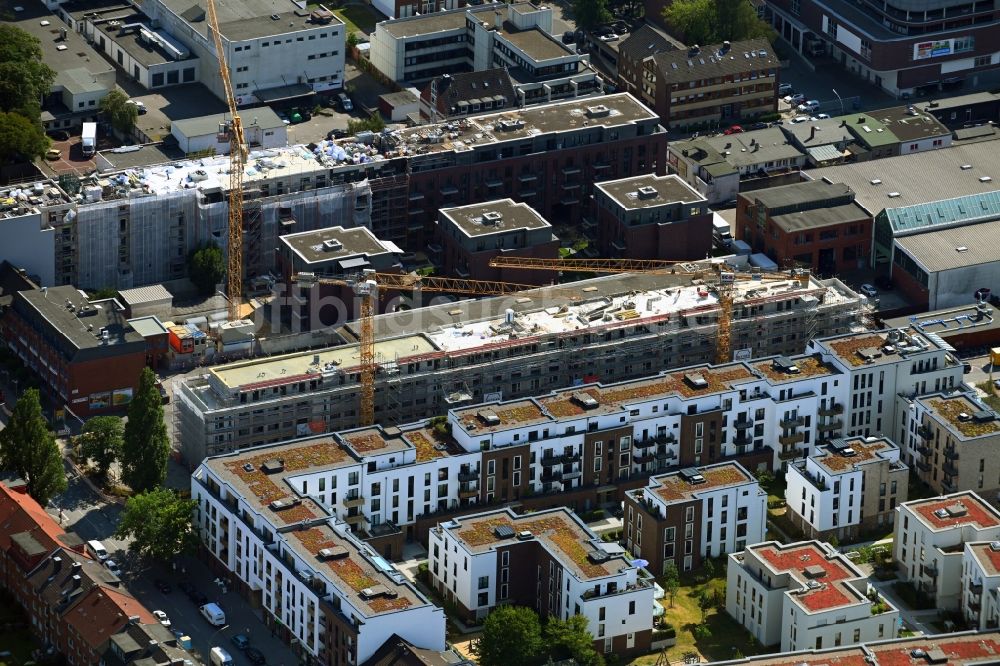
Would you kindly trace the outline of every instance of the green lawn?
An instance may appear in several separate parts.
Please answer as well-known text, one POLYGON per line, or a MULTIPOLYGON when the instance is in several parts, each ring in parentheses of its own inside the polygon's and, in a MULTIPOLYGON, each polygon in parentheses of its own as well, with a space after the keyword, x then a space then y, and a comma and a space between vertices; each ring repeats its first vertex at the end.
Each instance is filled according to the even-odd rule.
POLYGON ((988 381, 977 384, 977 388, 981 389, 986 395, 983 399, 986 404, 991 408, 995 410, 1000 410, 1000 397, 997 396, 992 384, 988 381))
POLYGON ((375 30, 375 24, 380 20, 373 11, 362 5, 351 5, 349 6, 332 10, 346 25, 349 34, 352 31, 369 35, 375 30))
MULTIPOLYGON (((699 583, 691 576, 682 576, 682 587, 677 591, 672 608, 668 597, 660 601, 666 609, 666 618, 677 630, 677 643, 666 652, 671 663, 682 662, 685 654, 691 652, 699 652, 705 660, 714 661, 733 659, 737 652, 745 656, 768 652, 756 642, 750 643, 750 634, 723 610, 715 608, 708 609, 704 623, 710 628, 711 636, 700 640, 696 639, 692 632, 695 627, 703 623, 698 601, 701 590, 707 588, 713 592, 718 591, 723 599, 725 595, 726 576, 721 560, 716 560, 717 575, 706 583, 699 583)), ((658 654, 642 656, 632 662, 633 666, 650 666, 656 663, 658 654)))

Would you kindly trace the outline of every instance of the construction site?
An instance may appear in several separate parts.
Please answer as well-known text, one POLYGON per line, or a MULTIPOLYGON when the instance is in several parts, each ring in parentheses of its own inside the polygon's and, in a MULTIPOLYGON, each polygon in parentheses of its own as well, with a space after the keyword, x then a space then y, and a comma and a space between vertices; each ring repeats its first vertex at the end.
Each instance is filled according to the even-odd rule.
MULTIPOLYGON (((473 402, 533 396, 553 388, 593 382, 614 382, 653 374, 661 370, 717 360, 721 308, 718 288, 679 273, 629 273, 529 290, 502 297, 446 303, 374 317, 374 420, 384 426, 413 422, 473 402)), ((300 436, 352 428, 361 422, 363 318, 337 331, 344 344, 325 349, 228 364, 176 383, 173 435, 188 462, 196 465, 203 457, 300 436)), ((782 280, 735 282, 725 297, 731 302, 725 326, 732 359, 801 354, 810 339, 860 330, 865 324, 865 301, 837 279, 821 280, 808 275, 782 280)))

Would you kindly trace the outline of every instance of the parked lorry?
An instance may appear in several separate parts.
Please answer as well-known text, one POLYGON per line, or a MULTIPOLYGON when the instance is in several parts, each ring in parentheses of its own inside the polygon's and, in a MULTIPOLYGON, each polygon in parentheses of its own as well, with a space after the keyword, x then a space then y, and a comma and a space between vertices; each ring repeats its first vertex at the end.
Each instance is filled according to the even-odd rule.
POLYGON ((95 154, 96 150, 97 122, 84 122, 82 126, 82 138, 81 145, 84 156, 91 156, 95 154))
POLYGON ((230 654, 224 649, 220 647, 212 647, 210 653, 210 661, 212 666, 232 666, 234 662, 230 654))
POLYGON ((721 248, 728 248, 733 239, 729 222, 725 220, 722 216, 717 213, 713 212, 713 238, 716 245, 721 248))

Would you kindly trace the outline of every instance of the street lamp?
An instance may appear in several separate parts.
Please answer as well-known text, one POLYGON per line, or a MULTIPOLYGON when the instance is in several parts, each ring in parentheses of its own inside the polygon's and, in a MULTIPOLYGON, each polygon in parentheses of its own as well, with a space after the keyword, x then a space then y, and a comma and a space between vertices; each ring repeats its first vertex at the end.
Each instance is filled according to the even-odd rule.
POLYGON ((844 106, 843 101, 841 97, 838 92, 834 89, 831 89, 834 94, 837 98, 840 103, 841 111, 841 115, 844 115, 844 106))
POLYGON ((215 637, 222 632, 230 628, 230 625, 224 623, 224 625, 211 634, 208 643, 208 648, 210 652, 215 638, 215 637))

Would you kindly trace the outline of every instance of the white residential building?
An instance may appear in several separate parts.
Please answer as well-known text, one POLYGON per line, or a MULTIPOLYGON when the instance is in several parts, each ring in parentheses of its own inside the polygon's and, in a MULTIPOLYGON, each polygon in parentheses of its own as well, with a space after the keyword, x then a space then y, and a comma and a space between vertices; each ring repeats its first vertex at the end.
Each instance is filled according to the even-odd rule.
POLYGON ((290 447, 269 447, 246 457, 227 456, 206 460, 192 475, 192 497, 197 503, 195 525, 210 553, 238 579, 240 590, 256 606, 264 608, 266 622, 300 647, 300 657, 316 658, 322 663, 360 664, 395 634, 419 647, 441 651, 445 646, 445 613, 429 601, 369 545, 360 541, 329 510, 339 500, 348 505, 362 493, 361 465, 337 467, 351 457, 349 452, 328 440, 290 447))
POLYGON ((900 451, 888 438, 854 437, 835 440, 804 460, 796 461, 787 467, 785 476, 786 486, 785 496, 790 520, 810 538, 824 540, 834 536, 841 540, 858 538, 863 532, 892 525, 897 504, 907 501, 908 468, 899 461, 900 451))
POLYGON ((966 491, 935 498, 912 501, 898 506, 895 528, 893 554, 901 580, 912 583, 918 591, 928 596, 935 607, 942 609, 958 609, 962 596, 963 552, 962 543, 1000 540, 1000 513, 973 492, 966 491))
POLYGON ((875 593, 867 578, 848 558, 821 541, 808 541, 785 545, 772 541, 747 547, 743 552, 730 554, 727 572, 727 612, 763 645, 779 645, 782 652, 810 649, 816 650, 896 637, 899 611, 875 593))
POLYGON ((454 602, 462 615, 471 620, 482 620, 497 604, 515 604, 534 608, 543 616, 564 619, 577 614, 586 617, 597 650, 604 653, 631 653, 648 651, 652 628, 654 597, 653 579, 632 564, 628 558, 598 537, 571 511, 563 507, 518 516, 510 507, 441 522, 429 535, 430 572, 434 587, 449 601, 454 602))
POLYGON ((634 555, 648 561, 649 571, 663 572, 670 562, 683 572, 700 567, 703 559, 741 551, 749 544, 763 542, 766 532, 767 496, 755 478, 735 461, 703 467, 689 468, 651 477, 646 487, 626 492, 623 537, 627 549, 634 555))
POLYGON ((1000 624, 1000 541, 966 543, 964 547, 962 571, 960 607, 970 627, 982 631, 997 628, 1000 624))

